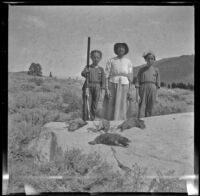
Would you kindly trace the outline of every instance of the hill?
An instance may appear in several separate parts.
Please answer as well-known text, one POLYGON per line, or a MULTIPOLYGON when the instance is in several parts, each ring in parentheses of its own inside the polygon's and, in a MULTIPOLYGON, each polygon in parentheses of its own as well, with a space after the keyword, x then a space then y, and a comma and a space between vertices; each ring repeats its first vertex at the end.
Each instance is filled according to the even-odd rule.
MULTIPOLYGON (((181 55, 183 56, 166 58, 156 61, 154 66, 158 68, 160 72, 161 80, 162 81, 168 84, 169 83, 176 82, 174 83, 182 82, 187 84, 188 83, 194 84, 194 55, 181 55)), ((136 75, 139 69, 140 68, 145 65, 141 65, 135 68, 135 74, 133 75, 136 75)))

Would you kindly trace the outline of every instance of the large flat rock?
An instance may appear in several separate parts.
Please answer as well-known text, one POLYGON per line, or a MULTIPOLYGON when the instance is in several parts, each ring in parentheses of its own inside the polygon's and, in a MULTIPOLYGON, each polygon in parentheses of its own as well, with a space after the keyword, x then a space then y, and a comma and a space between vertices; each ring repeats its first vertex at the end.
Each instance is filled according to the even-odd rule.
MULTIPOLYGON (((116 156, 118 160, 126 166, 130 167, 135 163, 143 167, 148 167, 148 176, 155 176, 155 172, 159 170, 164 173, 169 170, 175 170, 176 176, 189 175, 194 174, 194 113, 180 113, 178 114, 174 114, 144 118, 146 129, 143 130, 135 127, 124 131, 125 132, 120 132, 120 134, 130 139, 131 142, 128 148, 118 147, 113 147, 116 151, 116 156)), ((87 153, 96 151, 101 154, 102 158, 112 164, 115 169, 119 169, 110 146, 101 144, 93 145, 87 143, 95 138, 100 134, 86 130, 90 127, 94 127, 94 122, 88 121, 87 125, 73 132, 69 132, 65 123, 61 122, 55 122, 47 123, 44 127, 48 130, 54 132, 57 138, 58 145, 64 150, 71 148, 78 148, 87 153)), ((111 127, 116 127, 123 121, 111 121, 111 127)), ((113 132, 119 133, 118 130, 112 129, 113 132)))

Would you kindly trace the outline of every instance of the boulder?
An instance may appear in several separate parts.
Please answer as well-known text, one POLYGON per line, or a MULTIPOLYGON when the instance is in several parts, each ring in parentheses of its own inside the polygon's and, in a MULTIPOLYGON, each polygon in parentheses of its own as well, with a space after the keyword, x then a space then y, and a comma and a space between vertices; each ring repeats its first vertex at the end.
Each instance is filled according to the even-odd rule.
POLYGON ((155 177, 158 170, 164 173, 170 170, 175 170, 174 176, 193 175, 194 173, 194 113, 180 113, 178 114, 174 114, 144 118, 143 118, 146 128, 144 129, 133 127, 123 132, 116 128, 124 121, 110 121, 110 128, 108 132, 117 133, 127 138, 131 141, 128 147, 126 148, 118 146, 112 146, 101 144, 91 145, 87 142, 93 141, 101 133, 88 131, 91 127, 95 128, 95 123, 99 123, 97 122, 87 121, 87 124, 74 132, 69 132, 65 123, 61 122, 54 122, 48 123, 43 127, 47 130, 36 140, 34 141, 28 146, 32 145, 37 153, 37 161, 39 163, 53 160, 54 155, 57 147, 59 147, 64 151, 71 148, 77 148, 81 149, 83 153, 89 153, 95 151, 100 154, 103 159, 112 165, 114 170, 122 170, 119 166, 118 161, 126 168, 131 168, 136 163, 142 167, 148 168, 147 175, 151 178, 155 177), (113 150, 115 151, 115 155, 113 154, 113 150))
POLYGON ((43 131, 45 132, 41 132, 41 134, 36 138, 31 141, 28 145, 27 149, 32 152, 32 153, 34 156, 34 161, 36 164, 40 164, 47 163, 53 160, 54 160, 55 155, 57 150, 58 145, 57 144, 57 138, 55 133, 51 131, 43 131))

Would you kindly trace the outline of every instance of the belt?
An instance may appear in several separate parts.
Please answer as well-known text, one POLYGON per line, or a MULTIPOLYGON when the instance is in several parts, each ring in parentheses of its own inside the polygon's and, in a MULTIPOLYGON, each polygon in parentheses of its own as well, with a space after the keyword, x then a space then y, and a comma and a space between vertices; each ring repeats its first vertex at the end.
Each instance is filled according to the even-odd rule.
POLYGON ((151 83, 156 85, 156 83, 151 81, 144 81, 146 82, 141 82, 140 85, 148 83, 151 83))

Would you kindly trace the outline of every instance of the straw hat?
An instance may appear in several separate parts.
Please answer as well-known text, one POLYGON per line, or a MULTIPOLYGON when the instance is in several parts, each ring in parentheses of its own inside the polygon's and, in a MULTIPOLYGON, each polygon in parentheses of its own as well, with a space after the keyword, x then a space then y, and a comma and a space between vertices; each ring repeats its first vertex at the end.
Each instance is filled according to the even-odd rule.
POLYGON ((119 55, 117 53, 117 49, 119 46, 123 46, 125 49, 125 54, 123 55, 126 55, 129 51, 128 45, 125 43, 115 43, 114 46, 114 50, 115 54, 119 55))

